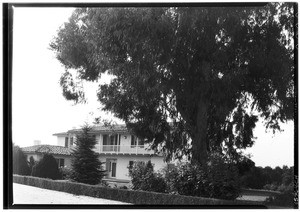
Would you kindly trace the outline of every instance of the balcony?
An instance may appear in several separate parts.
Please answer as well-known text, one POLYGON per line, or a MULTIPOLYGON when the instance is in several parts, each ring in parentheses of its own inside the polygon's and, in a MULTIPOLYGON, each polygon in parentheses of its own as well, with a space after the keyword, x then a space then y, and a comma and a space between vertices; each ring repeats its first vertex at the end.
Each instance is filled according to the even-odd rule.
POLYGON ((112 145, 103 145, 101 146, 100 147, 99 152, 102 153, 120 154, 154 154, 154 151, 152 150, 147 150, 145 146, 144 145, 130 146, 112 145))

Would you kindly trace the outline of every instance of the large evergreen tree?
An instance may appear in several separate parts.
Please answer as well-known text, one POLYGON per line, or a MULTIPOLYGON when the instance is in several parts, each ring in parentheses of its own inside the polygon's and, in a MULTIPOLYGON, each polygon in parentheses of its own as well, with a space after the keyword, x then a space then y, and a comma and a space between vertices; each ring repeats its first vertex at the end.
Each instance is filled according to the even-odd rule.
POLYGON ((237 158, 239 149, 252 146, 254 141, 253 133, 258 117, 252 111, 257 111, 260 117, 266 121, 266 127, 275 130, 281 128, 278 123, 293 119, 294 93, 294 4, 286 3, 270 3, 263 6, 251 7, 205 7, 117 8, 83 8, 75 10, 69 22, 65 23, 50 46, 56 53, 57 59, 67 68, 60 81, 66 99, 78 102, 84 101, 84 93, 73 79, 74 69, 78 80, 96 81, 107 71, 114 76, 112 83, 99 86, 98 97, 100 102, 104 104, 104 109, 111 111, 119 118, 125 121, 128 127, 137 135, 151 144, 153 149, 160 149, 166 152, 168 156, 174 155, 179 158, 183 155, 192 155, 192 160, 205 163, 209 151, 225 152, 232 158, 237 158))
POLYGON ((82 128, 82 132, 77 135, 76 140, 76 146, 72 153, 73 158, 72 163, 72 171, 71 178, 78 182, 89 184, 99 184, 104 175, 104 171, 102 168, 102 164, 98 158, 98 154, 92 149, 95 147, 96 141, 95 137, 90 133, 91 129, 87 124, 82 128))

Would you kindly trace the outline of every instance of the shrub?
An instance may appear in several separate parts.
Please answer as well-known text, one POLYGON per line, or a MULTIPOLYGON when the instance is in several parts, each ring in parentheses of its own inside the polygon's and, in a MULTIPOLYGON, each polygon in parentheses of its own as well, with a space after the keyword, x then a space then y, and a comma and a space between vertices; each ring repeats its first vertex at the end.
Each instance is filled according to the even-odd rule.
POLYGON ((273 184, 267 184, 263 186, 263 189, 267 190, 276 191, 278 187, 276 184, 272 183, 273 184))
POLYGON ((157 173, 154 173, 153 166, 150 160, 145 164, 142 162, 138 162, 134 164, 132 168, 129 170, 129 174, 132 180, 131 181, 132 185, 132 189, 136 190, 151 191, 164 193, 167 192, 167 185, 164 179, 161 174, 157 173))
POLYGON ((32 155, 29 160, 29 163, 30 173, 32 176, 32 171, 34 166, 36 163, 32 155))
POLYGON ((118 188, 123 189, 128 189, 127 186, 121 186, 118 188))
POLYGON ((64 167, 60 167, 59 169, 62 179, 66 180, 71 179, 72 171, 72 169, 70 168, 64 167))
POLYGON ((225 199, 230 200, 236 199, 239 195, 240 191, 240 187, 237 168, 230 164, 224 162, 224 160, 219 155, 211 156, 209 164, 204 166, 203 165, 187 163, 182 163, 172 168, 168 168, 164 170, 169 192, 172 193, 177 193, 183 195, 204 197, 225 199))
POLYGON ((52 155, 48 154, 44 154, 43 158, 34 166, 32 172, 32 176, 34 176, 44 178, 48 178, 56 180, 57 179, 61 179, 61 175, 59 171, 57 163, 55 159, 52 155))
POLYGON ((261 167, 252 167, 249 172, 248 172, 242 177, 243 185, 244 187, 254 189, 263 189, 264 186, 268 183, 269 179, 268 175, 265 173, 263 168, 261 167))
POLYGON ((19 146, 17 146, 13 145, 13 172, 14 174, 25 175, 30 175, 30 169, 25 155, 19 146))
POLYGON ((81 133, 77 135, 76 146, 72 153, 72 155, 74 158, 72 162, 72 170, 71 179, 77 182, 79 182, 94 185, 99 184, 105 174, 103 173, 106 172, 102 170, 102 163, 99 161, 97 153, 93 150, 96 144, 96 140, 94 136, 90 132, 91 128, 86 124, 82 129, 81 133))
POLYGON ((283 187, 283 184, 281 188, 283 192, 280 194, 274 197, 271 197, 267 198, 266 203, 270 205, 275 205, 279 206, 290 207, 292 208, 294 205, 294 186, 292 182, 290 185, 283 187))

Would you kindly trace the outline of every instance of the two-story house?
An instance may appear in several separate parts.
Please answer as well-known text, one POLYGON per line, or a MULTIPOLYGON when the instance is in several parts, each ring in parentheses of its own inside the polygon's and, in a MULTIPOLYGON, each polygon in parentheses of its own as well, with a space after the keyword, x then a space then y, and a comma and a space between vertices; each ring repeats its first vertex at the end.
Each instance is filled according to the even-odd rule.
MULTIPOLYGON (((99 160, 104 163, 104 169, 107 170, 107 175, 105 178, 105 180, 112 182, 126 183, 130 181, 129 173, 129 169, 133 164, 135 162, 139 161, 146 162, 150 160, 154 165, 154 169, 155 171, 163 168, 167 165, 164 161, 164 157, 161 155, 155 154, 153 150, 150 150, 148 145, 143 142, 142 140, 131 134, 130 134, 125 125, 117 125, 113 126, 94 126, 90 132, 90 133, 94 135, 97 142, 94 149, 99 155, 99 160)), ((76 134, 80 133, 81 129, 73 129, 66 132, 53 134, 55 136, 57 136, 57 144, 66 148, 72 149, 75 145, 76 134)))

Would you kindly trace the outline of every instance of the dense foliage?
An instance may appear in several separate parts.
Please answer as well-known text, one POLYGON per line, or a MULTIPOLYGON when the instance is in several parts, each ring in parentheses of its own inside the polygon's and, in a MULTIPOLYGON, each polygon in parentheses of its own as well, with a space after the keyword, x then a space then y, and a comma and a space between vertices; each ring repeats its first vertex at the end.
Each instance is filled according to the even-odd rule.
POLYGON ((239 196, 240 190, 239 178, 238 171, 234 164, 229 164, 224 162, 224 158, 220 157, 220 155, 210 156, 208 165, 202 165, 194 163, 180 163, 176 166, 171 164, 162 170, 157 172, 153 172, 153 167, 150 161, 146 164, 139 162, 134 165, 130 172, 132 187, 135 190, 153 191, 174 194, 222 199, 233 200, 239 196))
POLYGON ((287 207, 294 207, 295 190, 295 186, 298 186, 298 182, 295 179, 294 172, 294 168, 293 166, 289 168, 287 166, 283 166, 283 168, 278 167, 278 166, 273 169, 271 167, 267 167, 263 168, 254 166, 248 171, 244 173, 241 177, 242 186, 246 188, 257 189, 262 189, 267 190, 278 191, 282 193, 273 197, 269 197, 266 202, 271 205, 275 205, 287 207), (294 184, 296 181, 296 185, 294 184))
POLYGON ((76 145, 71 154, 72 154, 73 158, 72 163, 72 168, 71 179, 78 182, 95 185, 100 183, 105 171, 102 168, 102 162, 100 162, 98 158, 98 154, 93 150, 95 146, 96 142, 95 136, 90 133, 91 129, 88 125, 82 126, 82 130, 76 137, 76 142, 75 140, 76 145))
POLYGON ((268 204, 273 205, 283 206, 292 208, 296 205, 293 203, 296 203, 295 198, 294 187, 289 186, 280 194, 274 197, 269 197, 266 201, 268 204))
POLYGON ((266 168, 259 167, 255 167, 255 166, 241 176, 241 180, 244 187, 248 188, 257 189, 262 189, 278 191, 282 192, 288 190, 289 190, 290 187, 294 187, 294 167, 292 167, 288 168, 287 166, 283 166, 283 168, 277 167, 274 170, 270 167, 264 167, 266 168))
POLYGON ((165 169, 165 179, 169 187, 169 192, 184 195, 194 196, 223 199, 232 200, 236 199, 240 193, 240 187, 238 171, 236 167, 232 164, 225 163, 223 158, 218 155, 214 155, 210 157, 208 165, 204 165, 187 163, 182 163, 178 165, 171 168, 165 169))
POLYGON ((30 173, 32 176, 32 171, 35 164, 36 166, 36 163, 32 155, 29 159, 29 163, 30 173))
POLYGON ((72 169, 67 167, 60 167, 59 170, 62 177, 62 179, 67 180, 71 179, 72 173, 72 169))
POLYGON ((167 186, 165 181, 161 174, 157 173, 154 172, 153 165, 149 160, 146 164, 142 162, 138 162, 134 163, 133 167, 129 169, 129 174, 131 178, 132 188, 132 189, 136 190, 151 191, 164 193, 167 192, 167 186))
POLYGON ((43 158, 34 165, 32 171, 32 176, 34 176, 44 178, 49 178, 54 180, 59 179, 61 179, 61 175, 58 168, 58 165, 55 158, 50 154, 44 154, 43 158))
POLYGON ((13 174, 26 175, 30 175, 31 172, 27 161, 26 157, 19 146, 13 145, 13 174))
POLYGON ((65 98, 77 102, 84 101, 84 93, 81 84, 73 79, 97 81, 105 71, 114 76, 110 84, 99 85, 98 99, 104 105, 104 109, 111 111, 119 118, 125 121, 127 125, 138 136, 147 140, 155 150, 161 150, 167 153, 169 159, 173 156, 180 158, 184 155, 192 156, 192 160, 202 163, 206 163, 209 151, 225 152, 232 158, 239 157, 239 149, 252 146, 254 142, 253 132, 258 118, 252 111, 256 111, 266 122, 266 127, 276 130, 280 128, 279 123, 293 119, 294 95, 294 8, 297 4, 289 3, 270 3, 263 6, 251 7, 193 7, 85 8, 76 9, 69 21, 62 26, 50 46, 56 53, 56 58, 67 68, 60 81, 65 98))

